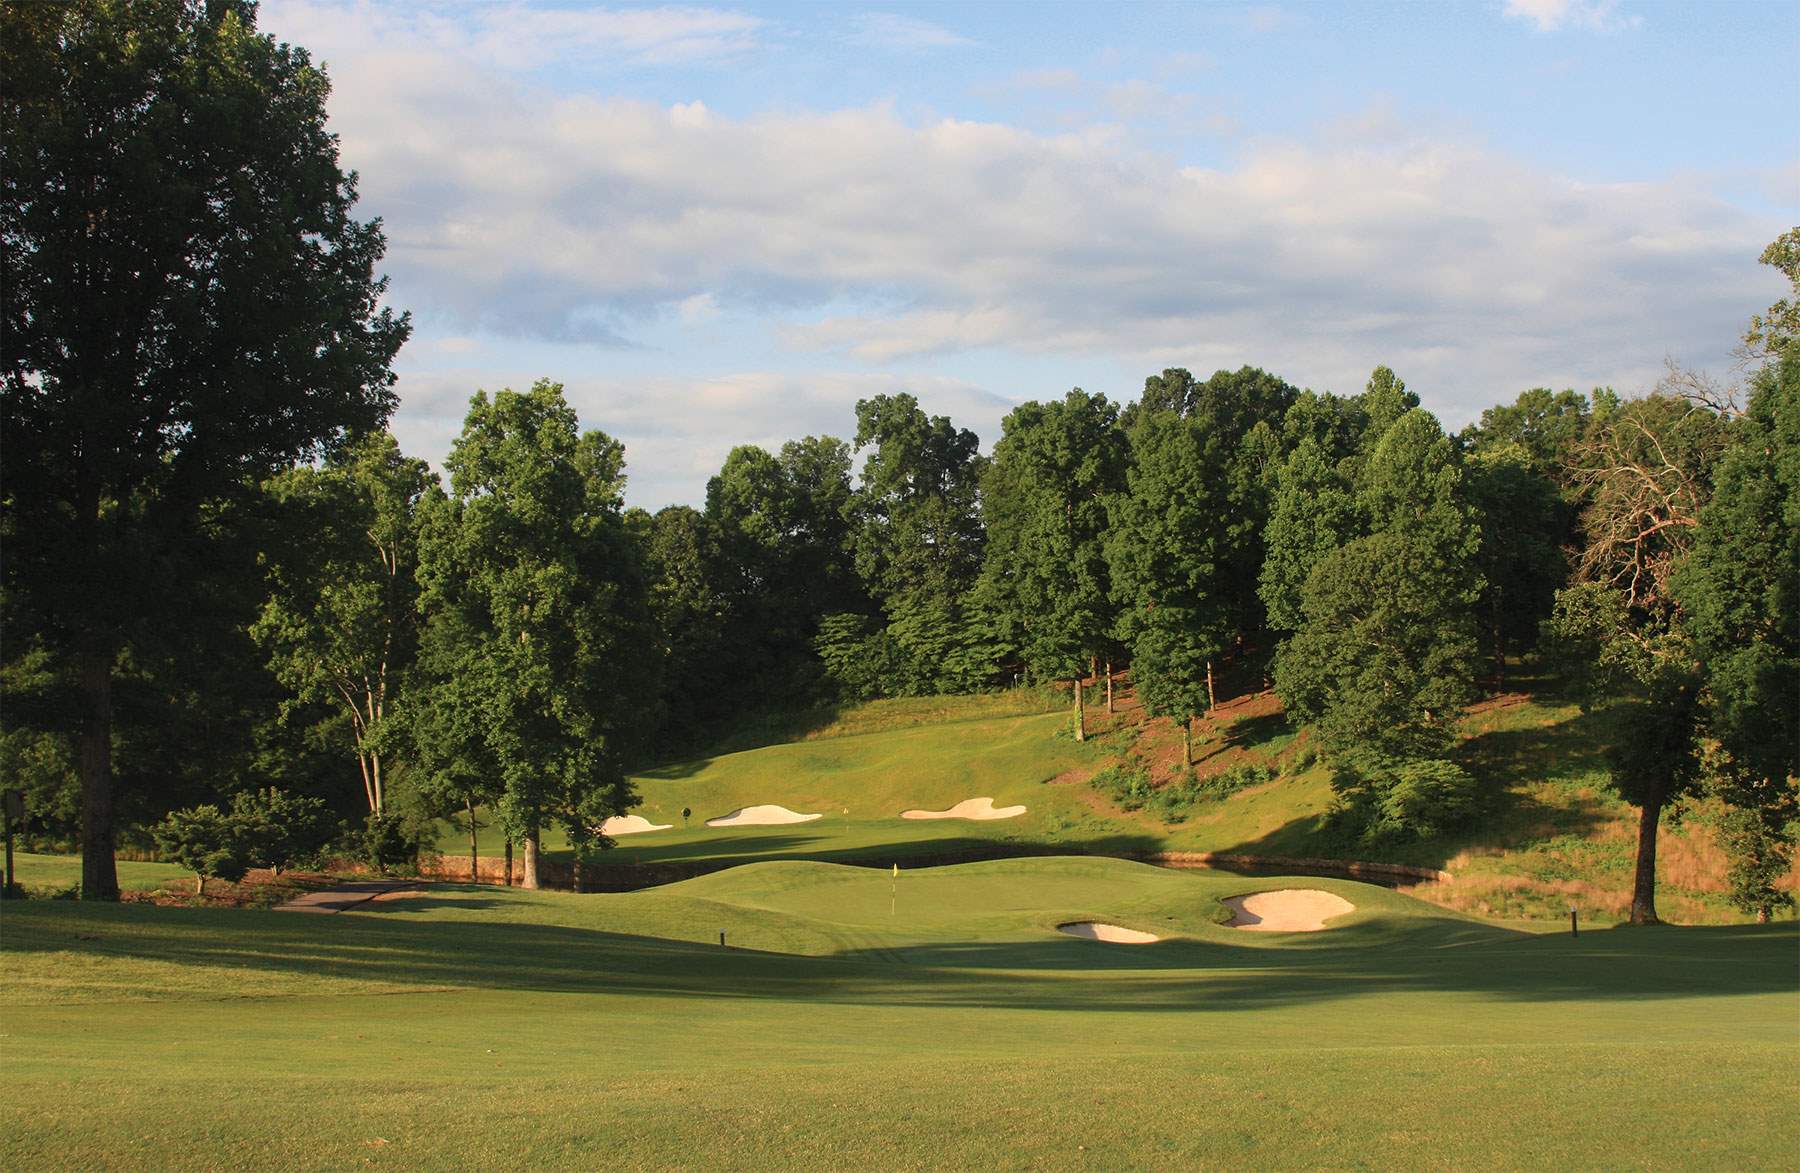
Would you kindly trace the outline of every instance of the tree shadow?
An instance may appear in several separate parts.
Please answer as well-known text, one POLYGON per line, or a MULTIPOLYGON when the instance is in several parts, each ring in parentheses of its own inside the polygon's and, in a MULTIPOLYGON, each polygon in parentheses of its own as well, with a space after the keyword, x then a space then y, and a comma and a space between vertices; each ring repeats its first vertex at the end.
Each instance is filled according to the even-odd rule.
POLYGON ((1227 727, 1219 741, 1223 747, 1247 749, 1282 736, 1291 736, 1297 732, 1285 713, 1272 713, 1242 718, 1227 727))
POLYGON ((567 926, 465 920, 437 922, 361 913, 319 918, 215 910, 66 905, 9 913, 8 952, 107 955, 230 968, 246 975, 279 974, 432 987, 868 1004, 1120 1012, 1206 1012, 1326 1003, 1356 994, 1465 993, 1516 1002, 1643 1000, 1792 992, 1800 926, 1783 925, 1605 930, 1570 936, 1530 936, 1447 918, 1375 917, 1301 939, 1236 941, 1225 928, 1146 946, 1118 946, 1057 936, 1000 942, 952 941, 848 950, 824 956, 800 956, 567 926))

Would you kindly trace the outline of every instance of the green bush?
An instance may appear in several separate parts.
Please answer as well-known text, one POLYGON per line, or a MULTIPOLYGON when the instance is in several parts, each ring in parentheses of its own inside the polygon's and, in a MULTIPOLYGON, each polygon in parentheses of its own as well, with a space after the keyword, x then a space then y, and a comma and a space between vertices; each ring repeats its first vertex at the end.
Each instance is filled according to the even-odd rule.
POLYGON ((1206 779, 1197 779, 1191 774, 1156 787, 1142 763, 1134 762, 1130 765, 1113 765, 1095 775, 1090 784, 1124 810, 1147 810, 1169 823, 1184 822, 1196 805, 1224 799, 1244 788, 1274 779, 1274 771, 1266 766, 1244 763, 1206 779))
POLYGON ((1478 793, 1476 780, 1456 763, 1440 758, 1400 758, 1371 756, 1350 759, 1335 768, 1332 784, 1339 797, 1350 829, 1365 842, 1430 838, 1466 822, 1475 811, 1478 793))
POLYGON ((369 815, 363 837, 363 852, 370 865, 380 872, 409 872, 417 870, 420 855, 436 842, 436 828, 427 821, 396 813, 369 815))
POLYGON ((315 797, 288 794, 273 787, 238 794, 233 800, 230 817, 237 822, 247 856, 256 864, 269 867, 275 874, 299 861, 313 860, 334 836, 337 829, 326 813, 325 802, 315 797))
POLYGON ((206 804, 172 812, 153 829, 156 839, 167 857, 197 874, 196 895, 203 895, 205 881, 212 877, 234 882, 241 879, 252 865, 247 837, 240 822, 214 805, 206 804))

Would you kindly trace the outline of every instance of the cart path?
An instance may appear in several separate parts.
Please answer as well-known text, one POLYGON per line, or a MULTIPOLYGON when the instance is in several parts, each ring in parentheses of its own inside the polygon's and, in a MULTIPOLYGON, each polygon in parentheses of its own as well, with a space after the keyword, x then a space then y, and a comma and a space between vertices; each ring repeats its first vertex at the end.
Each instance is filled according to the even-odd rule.
POLYGON ((385 896, 417 890, 422 887, 421 882, 414 880, 378 880, 346 883, 332 888, 311 892, 275 906, 275 910, 308 913, 338 913, 380 899, 385 896))

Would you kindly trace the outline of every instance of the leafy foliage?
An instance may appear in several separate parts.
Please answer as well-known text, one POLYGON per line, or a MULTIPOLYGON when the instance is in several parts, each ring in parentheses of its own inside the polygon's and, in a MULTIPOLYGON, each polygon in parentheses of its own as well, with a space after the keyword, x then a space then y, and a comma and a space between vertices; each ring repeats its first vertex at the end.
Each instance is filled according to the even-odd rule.
POLYGON ((170 859, 196 874, 198 893, 203 893, 206 879, 215 878, 236 882, 253 866, 249 840, 240 821, 212 804, 204 804, 170 813, 155 829, 156 839, 170 859))

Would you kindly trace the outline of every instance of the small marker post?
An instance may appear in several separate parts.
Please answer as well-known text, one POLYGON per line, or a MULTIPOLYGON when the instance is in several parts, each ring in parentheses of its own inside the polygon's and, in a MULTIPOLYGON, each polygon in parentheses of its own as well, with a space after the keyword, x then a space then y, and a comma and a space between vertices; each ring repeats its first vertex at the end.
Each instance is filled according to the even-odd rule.
POLYGON ((719 943, 722 948, 726 945, 726 934, 724 930, 721 930, 719 934, 719 943))
POLYGON ((890 918, 894 916, 897 903, 897 888, 898 866, 897 862, 893 865, 892 878, 892 883, 890 907, 890 918))
POLYGON ((1578 936, 1577 907, 1571 903, 1568 907, 1571 931, 1571 936, 1578 936))

